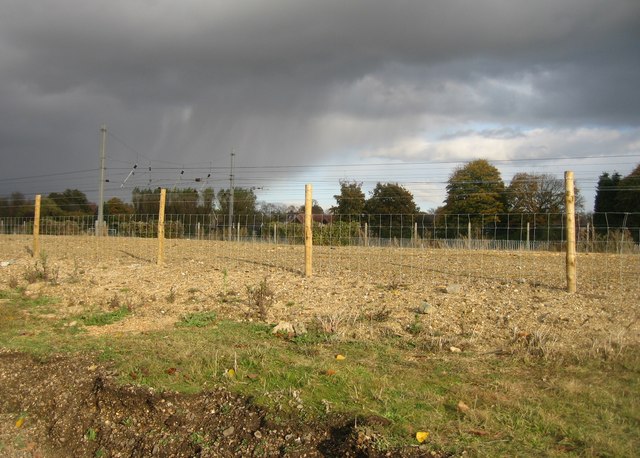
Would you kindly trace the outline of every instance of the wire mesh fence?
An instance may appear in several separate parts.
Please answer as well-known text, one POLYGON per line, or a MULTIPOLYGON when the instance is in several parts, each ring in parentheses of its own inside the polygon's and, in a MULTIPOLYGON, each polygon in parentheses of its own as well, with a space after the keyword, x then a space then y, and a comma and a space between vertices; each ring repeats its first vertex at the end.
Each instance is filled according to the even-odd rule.
MULTIPOLYGON (((511 214, 428 214, 410 215, 396 214, 374 215, 313 215, 313 230, 314 246, 348 246, 414 248, 437 248, 487 250, 530 250, 563 251, 565 239, 564 214, 511 214)), ((178 239, 297 245, 304 243, 303 214, 278 215, 258 214, 235 215, 230 222, 228 215, 169 215, 165 217, 164 236, 168 239, 178 239)), ((579 252, 637 253, 640 239, 640 214, 633 213, 578 214, 576 232, 577 248, 579 252)), ((108 237, 146 239, 158 237, 158 214, 137 215, 111 215, 106 217, 102 235, 108 237)), ((39 233, 43 235, 70 236, 95 236, 97 224, 95 216, 45 216, 39 220, 39 233)), ((33 234, 34 218, 2 217, 0 221, 0 234, 33 234)))
MULTIPOLYGON (((564 260, 560 254, 565 248, 564 214, 438 215, 429 214, 411 215, 320 215, 313 215, 314 273, 330 275, 356 273, 360 275, 384 274, 394 277, 442 274, 451 279, 468 279, 489 276, 483 261, 501 255, 500 264, 506 268, 494 273, 497 279, 538 282, 551 280, 530 262, 533 253, 557 254, 549 258, 549 266, 554 268, 553 282, 562 285, 564 260), (433 262, 436 258, 449 260, 437 268, 433 262)), ((176 264, 213 258, 224 268, 225 263, 264 269, 279 269, 301 273, 304 263, 304 219, 302 214, 276 215, 256 214, 235 216, 231 223, 227 215, 167 215, 164 225, 165 243, 162 247, 165 261, 176 264)), ((141 215, 109 215, 100 232, 93 216, 42 217, 39 221, 40 247, 49 254, 68 244, 82 248, 84 256, 99 260, 106 257, 123 256, 145 262, 155 262, 158 254, 158 214, 141 215)), ((630 225, 639 219, 637 214, 592 214, 578 216, 576 232, 578 253, 611 253, 599 261, 602 268, 611 272, 617 285, 629 281, 635 284, 640 273, 640 226, 630 225), (623 223, 611 227, 608 221, 623 223), (631 270, 622 268, 621 263, 631 266, 631 270)), ((34 229, 34 218, 0 218, 0 237, 5 240, 18 236, 27 251, 32 245, 29 239, 34 229)), ((0 248, 0 256, 10 256, 0 248)))

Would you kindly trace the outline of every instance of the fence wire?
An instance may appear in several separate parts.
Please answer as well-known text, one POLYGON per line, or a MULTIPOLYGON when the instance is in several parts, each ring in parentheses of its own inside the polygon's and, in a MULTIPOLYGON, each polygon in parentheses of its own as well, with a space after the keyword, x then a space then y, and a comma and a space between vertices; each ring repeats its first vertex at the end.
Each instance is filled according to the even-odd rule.
MULTIPOLYGON (((313 215, 313 275, 330 276, 357 275, 378 283, 402 282, 406 279, 439 278, 443 284, 484 279, 518 283, 541 284, 560 288, 564 287, 564 214, 456 215, 426 215, 313 215)), ((270 271, 275 270, 302 273, 304 269, 304 230, 302 215, 235 215, 231 223, 226 215, 166 215, 164 257, 166 263, 176 268, 185 263, 206 263, 216 269, 237 268, 270 271)), ((97 234, 95 216, 41 217, 39 229, 41 250, 52 256, 62 258, 69 256, 70 246, 94 260, 122 258, 124 262, 155 263, 158 252, 158 215, 109 215, 97 234)), ((640 275, 640 225, 634 225, 640 214, 590 214, 578 216, 576 232, 579 282, 605 282, 610 288, 637 288, 640 275), (606 221, 618 221, 626 224, 610 225, 606 221)), ((31 250, 34 225, 34 218, 0 218, 0 261, 21 255, 17 250, 31 250)))

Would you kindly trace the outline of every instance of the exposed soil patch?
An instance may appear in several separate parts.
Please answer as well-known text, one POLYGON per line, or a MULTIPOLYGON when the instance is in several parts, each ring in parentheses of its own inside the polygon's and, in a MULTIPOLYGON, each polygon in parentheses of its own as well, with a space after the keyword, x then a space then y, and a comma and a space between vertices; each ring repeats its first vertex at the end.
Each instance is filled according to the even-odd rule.
POLYGON ((98 365, 86 356, 58 357, 39 362, 26 354, 0 352, 0 439, 2 456, 17 457, 143 457, 147 456, 176 457, 288 456, 293 457, 422 456, 425 452, 415 447, 381 453, 373 448, 370 438, 355 430, 353 420, 336 418, 325 424, 301 424, 294 419, 286 424, 273 424, 265 411, 252 404, 250 400, 231 394, 223 389, 188 395, 168 392, 158 393, 145 387, 117 386, 108 367, 98 365), (15 424, 22 418, 19 428, 15 424))

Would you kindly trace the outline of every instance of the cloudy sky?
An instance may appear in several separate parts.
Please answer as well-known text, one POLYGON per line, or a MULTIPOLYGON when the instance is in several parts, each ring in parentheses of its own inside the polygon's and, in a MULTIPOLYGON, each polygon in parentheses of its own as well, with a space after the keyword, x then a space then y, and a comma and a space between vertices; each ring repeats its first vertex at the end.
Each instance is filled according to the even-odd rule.
POLYGON ((506 183, 518 171, 561 174, 574 169, 590 210, 597 176, 604 171, 629 172, 640 160, 640 2, 636 0, 343 0, 235 0, 113 0, 106 2, 79 0, 0 0, 0 196, 18 189, 28 195, 77 188, 97 199, 100 125, 107 124, 107 196, 129 197, 133 186, 196 186, 228 187, 230 152, 234 151, 236 184, 255 187, 260 200, 291 203, 304 201, 304 183, 314 183, 315 195, 323 206, 331 206, 340 179, 361 180, 368 191, 379 181, 400 182, 413 192, 421 209, 437 208, 445 197, 445 182, 456 166, 477 158, 488 158, 499 168, 506 183), (135 174, 124 180, 136 163, 135 174))

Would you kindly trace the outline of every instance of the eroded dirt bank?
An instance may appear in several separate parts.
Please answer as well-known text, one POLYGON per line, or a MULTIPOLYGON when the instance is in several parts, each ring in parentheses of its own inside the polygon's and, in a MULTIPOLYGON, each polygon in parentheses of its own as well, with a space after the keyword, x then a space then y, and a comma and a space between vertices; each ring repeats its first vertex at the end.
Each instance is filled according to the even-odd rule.
POLYGON ((117 386, 108 367, 97 364, 86 356, 65 356, 39 360, 21 353, 2 352, 0 359, 0 455, 10 457, 204 457, 284 456, 291 457, 424 456, 424 451, 416 447, 379 453, 365 434, 355 431, 353 419, 335 418, 325 424, 302 424, 294 419, 285 424, 273 424, 268 413, 252 404, 250 400, 219 389, 194 395, 171 393, 159 393, 145 387, 117 386))

